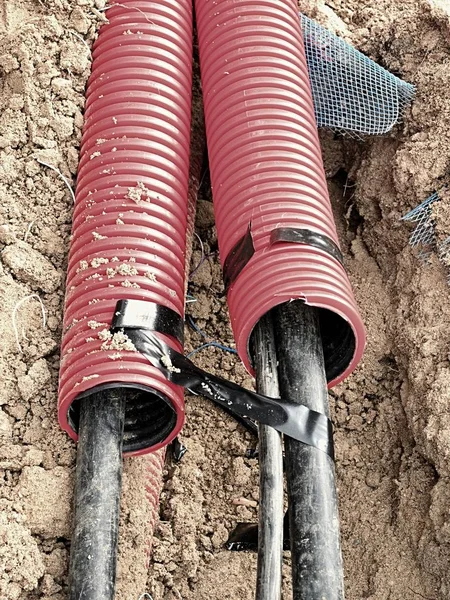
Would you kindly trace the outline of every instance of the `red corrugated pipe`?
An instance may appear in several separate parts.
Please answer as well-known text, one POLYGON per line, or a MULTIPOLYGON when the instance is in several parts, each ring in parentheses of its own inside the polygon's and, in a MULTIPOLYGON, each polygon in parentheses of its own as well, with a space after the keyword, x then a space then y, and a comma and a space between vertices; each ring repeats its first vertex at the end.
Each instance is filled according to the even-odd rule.
POLYGON ((255 252, 227 291, 230 316, 239 354, 248 369, 252 373, 249 345, 251 333, 259 319, 275 306, 297 298, 319 308, 328 382, 330 387, 346 377, 355 367, 361 357, 365 342, 365 334, 346 272, 338 258, 338 241, 323 167, 296 0, 195 0, 207 137, 215 213, 221 260, 223 267, 234 246, 244 238, 250 224, 255 252), (335 250, 334 254, 309 243, 270 242, 273 230, 288 228, 319 234, 319 238, 335 250))
MULTIPOLYGON (((186 234, 188 223, 188 192, 192 70, 192 6, 190 0, 166 0, 150 1, 123 0, 107 11, 109 23, 104 25, 94 46, 92 73, 88 83, 86 109, 73 220, 73 238, 69 257, 59 393, 59 421, 72 438, 77 439, 77 398, 95 393, 102 386, 118 385, 136 389, 135 399, 127 402, 124 439, 124 454, 143 454, 164 446, 176 436, 184 422, 183 389, 171 384, 137 352, 128 352, 120 339, 110 339, 109 329, 117 301, 121 299, 147 300, 172 309, 183 319, 184 310, 186 234)), ((165 340, 177 350, 182 350, 179 340, 166 336, 165 340)))

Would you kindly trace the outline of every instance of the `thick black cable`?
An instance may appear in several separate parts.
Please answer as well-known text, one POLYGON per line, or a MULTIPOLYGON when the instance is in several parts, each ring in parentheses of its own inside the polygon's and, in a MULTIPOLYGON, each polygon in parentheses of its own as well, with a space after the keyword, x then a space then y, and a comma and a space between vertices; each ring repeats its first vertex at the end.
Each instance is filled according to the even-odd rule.
MULTIPOLYGON (((289 515, 294 600, 343 600, 343 572, 340 542, 334 463, 330 456, 309 445, 303 444, 285 435, 285 460, 288 491, 289 515)), ((273 309, 280 393, 283 397, 287 397, 327 416, 329 412, 323 353, 317 310, 298 300, 273 309)))
POLYGON ((119 388, 103 391, 81 401, 80 409, 79 438, 77 454, 75 501, 75 517, 70 556, 70 567, 69 600, 113 600, 115 590, 117 545, 122 473, 122 451, 125 410, 125 391, 119 388))

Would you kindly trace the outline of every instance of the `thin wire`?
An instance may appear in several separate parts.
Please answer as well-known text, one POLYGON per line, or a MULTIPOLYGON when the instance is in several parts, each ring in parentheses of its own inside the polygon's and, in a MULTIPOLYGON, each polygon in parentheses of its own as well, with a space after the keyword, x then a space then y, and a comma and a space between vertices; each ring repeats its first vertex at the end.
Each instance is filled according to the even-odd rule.
POLYGON ((199 235, 195 232, 194 233, 195 237, 196 236, 199 241, 201 248, 201 257, 199 262, 195 268, 193 269, 189 275, 189 278, 193 278, 192 277, 202 265, 206 258, 206 256, 204 250, 204 245, 199 235))
POLYGON ((211 341, 213 342, 208 342, 195 349, 189 353, 186 357, 189 358, 198 352, 208 347, 216 347, 222 350, 233 354, 237 354, 237 350, 230 347, 225 346, 217 342, 211 341))
POLYGON ((38 163, 51 169, 57 173, 59 177, 63 180, 69 190, 72 197, 74 204, 75 202, 75 195, 69 181, 68 180, 57 168, 50 164, 45 162, 38 159, 35 159, 38 163))
POLYGON ((189 326, 202 336, 203 338, 207 339, 208 336, 201 330, 195 322, 191 315, 187 315, 186 321, 187 320, 189 326))
POLYGON ((199 189, 201 189, 203 182, 209 170, 209 165, 205 170, 201 178, 199 185, 199 189))
MULTIPOLYGON (((218 342, 214 341, 208 341, 189 353, 186 358, 188 358, 198 352, 208 347, 216 347, 224 351, 234 354, 238 354, 237 350, 233 348, 223 345, 218 342)), ((186 320, 189 326, 194 330, 206 340, 209 338, 198 326, 190 315, 187 315, 186 320)))
POLYGON ((126 5, 115 2, 113 4, 103 7, 105 8, 100 9, 100 11, 104 12, 108 10, 117 6, 127 9, 131 10, 135 10, 142 14, 145 19, 149 24, 154 25, 156 24, 148 18, 144 11, 143 11, 137 7, 133 6, 126 5))
POLYGON ((28 238, 28 237, 31 233, 31 230, 35 222, 34 220, 32 221, 31 221, 28 227, 24 237, 24 241, 26 242, 28 238))
POLYGON ((20 342, 16 319, 17 312, 20 307, 24 302, 33 298, 36 298, 40 304, 41 308, 42 318, 42 327, 45 328, 46 326, 46 313, 44 305, 41 298, 38 294, 31 294, 21 299, 15 306, 13 310, 12 317, 13 330, 14 330, 16 342, 20 353, 24 353, 23 352, 20 342))
POLYGON ((91 49, 84 38, 79 34, 77 32, 70 29, 67 31, 79 39, 85 46, 88 50, 90 54, 91 53, 91 49))

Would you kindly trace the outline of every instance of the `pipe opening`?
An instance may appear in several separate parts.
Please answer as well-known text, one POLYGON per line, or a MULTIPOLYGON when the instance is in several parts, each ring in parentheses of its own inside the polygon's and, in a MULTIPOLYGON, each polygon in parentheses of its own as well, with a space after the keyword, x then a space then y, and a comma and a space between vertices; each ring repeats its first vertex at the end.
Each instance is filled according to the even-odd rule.
MULTIPOLYGON (((342 317, 338 314, 330 310, 318 307, 317 310, 319 318, 319 322, 324 356, 325 367, 327 382, 331 382, 341 375, 347 368, 350 364, 355 353, 356 347, 356 340, 354 332, 350 324, 342 317)), ((252 349, 255 326, 250 334, 248 347, 252 349)), ((249 353, 250 360, 253 368, 253 362, 249 353)))
POLYGON ((119 383, 104 384, 90 389, 82 393, 74 400, 69 408, 67 417, 69 424, 78 435, 80 408, 80 401, 102 391, 119 388, 123 390, 126 396, 125 423, 124 427, 123 448, 124 453, 134 452, 157 445, 167 439, 176 426, 177 420, 177 412, 170 399, 154 389, 139 385, 119 383))

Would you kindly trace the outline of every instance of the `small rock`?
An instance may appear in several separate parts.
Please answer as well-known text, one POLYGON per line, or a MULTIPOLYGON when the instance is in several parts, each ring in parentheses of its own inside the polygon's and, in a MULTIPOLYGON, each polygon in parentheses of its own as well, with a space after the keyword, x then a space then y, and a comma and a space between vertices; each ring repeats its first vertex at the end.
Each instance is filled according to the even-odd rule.
POLYGON ((12 435, 12 427, 10 422, 9 421, 8 417, 5 412, 0 409, 0 438, 10 438, 12 435))
POLYGON ((58 579, 62 579, 66 575, 68 566, 68 560, 69 556, 67 550, 62 548, 56 548, 49 554, 44 556, 46 568, 46 571, 54 578, 58 579))
POLYGON ((378 488, 381 482, 381 477, 379 472, 375 471, 374 472, 370 472, 366 475, 365 482, 368 486, 375 489, 378 488))
POLYGON ((24 419, 27 413, 27 408, 22 404, 18 404, 14 406, 9 405, 8 410, 9 414, 19 421, 24 419))
POLYGON ((78 32, 85 35, 88 31, 90 26, 90 21, 80 7, 75 7, 70 16, 70 23, 74 29, 78 32))
POLYGON ((40 359, 32 365, 27 374, 18 378, 18 387, 21 395, 24 400, 28 401, 41 392, 44 391, 46 386, 50 380, 51 376, 46 359, 40 359))
POLYGON ((349 413, 352 415, 360 415, 360 414, 362 411, 363 407, 361 402, 354 402, 349 405, 349 413))
POLYGON ((45 595, 52 596, 57 593, 62 589, 60 585, 56 583, 51 575, 45 574, 42 580, 41 586, 41 590, 45 595))
POLYGON ((68 98, 73 91, 72 82, 68 79, 60 77, 55 77, 52 81, 51 86, 53 91, 59 96, 63 98, 68 98))
POLYGON ((251 468, 246 465, 244 460, 242 457, 238 457, 233 460, 231 469, 229 473, 229 481, 235 485, 239 485, 243 486, 247 484, 251 475, 251 468))
POLYGON ((42 167, 37 162, 36 160, 29 160, 24 163, 25 171, 25 172, 29 177, 33 177, 37 175, 42 167))
POLYGON ((377 412, 373 409, 369 409, 366 415, 366 421, 368 424, 372 423, 375 419, 377 415, 377 412))
POLYGON ((237 506, 236 509, 236 513, 238 516, 239 521, 246 522, 251 522, 254 517, 253 513, 246 507, 242 506, 237 506))
POLYGON ((198 200, 197 203, 196 221, 196 225, 201 229, 207 229, 211 227, 215 222, 213 206, 211 202, 203 200, 198 200))
POLYGON ((4 224, 6 225, 0 225, 0 243, 7 244, 12 244, 16 242, 17 240, 14 234, 8 225, 4 224))
POLYGON ((258 503, 254 500, 243 497, 238 497, 240 498, 234 498, 231 502, 235 505, 240 505, 255 508, 257 507, 258 503))
POLYGON ((13 513, 8 515, 3 510, 0 514, 0 562, 2 566, 1 577, 1 597, 10 600, 18 600, 25 596, 24 592, 35 590, 38 585, 38 581, 44 574, 45 569, 42 556, 37 543, 29 531, 19 521, 19 515, 13 513))
POLYGON ((14 70, 19 69, 19 63, 15 57, 14 57, 9 53, 0 56, 0 66, 3 70, 5 73, 9 73, 14 70))
POLYGON ((212 546, 211 538, 205 535, 201 535, 200 538, 200 542, 205 549, 207 550, 211 550, 212 546))
POLYGON ((2 251, 1 255, 5 264, 20 281, 27 283, 48 293, 54 292, 59 286, 61 282, 61 276, 49 261, 25 242, 18 242, 8 246, 2 251))
POLYGON ((39 251, 48 256, 54 256, 63 257, 67 249, 62 238, 58 234, 54 232, 48 227, 41 227, 39 234, 39 241, 34 245, 39 251))
POLYGON ((228 538, 228 532, 223 524, 219 524, 213 535, 211 539, 212 546, 216 549, 220 548, 224 545, 228 538))
POLYGON ((361 430, 364 422, 362 417, 358 415, 352 415, 349 419, 346 424, 346 427, 351 430, 361 430))
POLYGON ((57 136, 60 140, 64 140, 68 138, 72 135, 73 131, 73 120, 70 116, 60 115, 54 118, 50 122, 50 126, 55 132, 57 136))
POLYGON ((41 417, 34 415, 29 423, 26 427, 25 432, 22 434, 23 442, 27 444, 34 444, 43 443, 43 439, 46 433, 42 425, 42 421, 41 417))
POLYGON ((61 68, 77 74, 81 74, 88 68, 90 61, 90 52, 79 40, 75 40, 76 43, 71 40, 69 40, 60 44, 60 66, 61 68))
POLYGON ((44 452, 34 447, 30 447, 26 452, 24 458, 24 465, 29 466, 38 466, 42 464, 44 460, 44 452))
POLYGON ((336 422, 340 425, 344 425, 346 423, 348 416, 347 410, 346 409, 336 410, 336 414, 335 418, 336 422))

